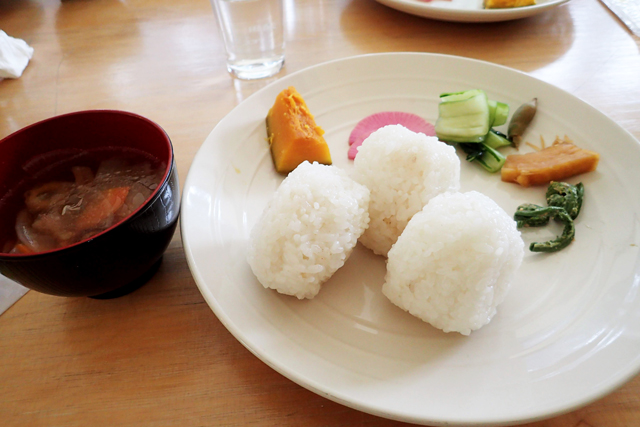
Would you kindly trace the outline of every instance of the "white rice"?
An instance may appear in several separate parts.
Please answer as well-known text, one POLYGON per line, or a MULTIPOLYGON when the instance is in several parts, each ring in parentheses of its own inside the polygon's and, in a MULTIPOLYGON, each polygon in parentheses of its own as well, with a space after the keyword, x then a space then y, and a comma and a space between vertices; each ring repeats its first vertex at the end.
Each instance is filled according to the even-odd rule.
POLYGON ((373 132, 362 144, 354 161, 355 171, 354 179, 367 186, 371 192, 371 201, 369 206, 370 226, 359 241, 379 255, 386 255, 413 215, 422 209, 434 196, 447 191, 458 191, 460 187, 460 162, 454 148, 440 141, 435 137, 428 137, 421 133, 415 133, 400 125, 390 125, 373 132))
POLYGON ((388 255, 387 272, 382 291, 393 303, 417 317, 446 332, 456 331, 466 336, 488 323, 496 313, 496 307, 504 300, 511 282, 523 259, 524 245, 514 220, 492 200, 478 192, 442 194, 432 199, 421 212, 413 217, 388 255))
POLYGON ((312 298, 318 294, 322 283, 329 279, 346 261, 369 222, 368 210, 369 190, 348 177, 345 172, 334 166, 327 166, 305 161, 285 178, 251 232, 248 261, 255 275, 264 287, 274 289, 281 293, 295 296, 300 299, 312 298))

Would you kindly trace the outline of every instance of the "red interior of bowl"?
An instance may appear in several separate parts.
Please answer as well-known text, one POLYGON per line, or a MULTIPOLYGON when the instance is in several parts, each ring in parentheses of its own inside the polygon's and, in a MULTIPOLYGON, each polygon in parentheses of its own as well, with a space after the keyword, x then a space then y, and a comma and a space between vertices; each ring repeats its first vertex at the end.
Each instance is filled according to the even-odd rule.
POLYGON ((106 110, 89 110, 57 116, 26 127, 0 140, 0 227, 0 244, 13 234, 15 216, 21 205, 20 187, 42 168, 79 152, 107 147, 133 149, 144 151, 167 165, 163 179, 167 177, 171 166, 173 155, 170 139, 161 127, 144 117, 129 112, 106 110))

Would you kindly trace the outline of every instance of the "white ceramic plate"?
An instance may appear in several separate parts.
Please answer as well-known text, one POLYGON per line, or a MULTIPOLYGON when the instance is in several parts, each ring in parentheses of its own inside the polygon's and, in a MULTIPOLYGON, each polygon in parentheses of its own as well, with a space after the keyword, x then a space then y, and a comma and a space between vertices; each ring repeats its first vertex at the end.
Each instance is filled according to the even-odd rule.
MULTIPOLYGON (((639 254, 640 144, 628 133, 598 111, 568 93, 518 71, 483 62, 444 55, 399 53, 360 56, 326 63, 283 77, 245 100, 215 127, 195 157, 185 185, 182 212, 182 235, 188 262, 200 291, 219 319, 243 345, 274 369, 299 384, 327 398, 375 415, 416 423, 456 425, 510 424, 560 414, 603 396, 637 373, 640 365, 640 259, 639 254), (576 224, 576 240, 559 254, 527 254, 509 293, 491 323, 467 337, 454 333, 446 334, 394 307, 380 292, 386 267, 384 261, 359 245, 350 258, 313 300, 300 301, 261 287, 244 259, 250 230, 282 179, 274 170, 266 141, 265 116, 279 92, 292 84, 303 95, 318 124, 324 127, 335 165, 349 170, 347 135, 365 115, 386 110, 409 111, 435 122, 439 93, 475 88, 485 89, 491 98, 515 106, 537 96, 540 109, 527 136, 534 142, 567 134, 582 147, 603 153, 598 170, 569 181, 586 185, 586 201, 576 224)), ((523 189, 462 161, 462 191, 480 190, 510 213, 522 202, 544 203, 544 188, 523 189)), ((551 227, 522 233, 525 243, 552 237, 551 227)))
POLYGON ((569 1, 570 0, 538 0, 536 5, 515 8, 495 9, 483 9, 483 0, 435 0, 428 2, 417 0, 375 0, 380 3, 400 11, 419 16, 438 20, 458 22, 489 22, 504 21, 529 17, 553 8, 569 1))

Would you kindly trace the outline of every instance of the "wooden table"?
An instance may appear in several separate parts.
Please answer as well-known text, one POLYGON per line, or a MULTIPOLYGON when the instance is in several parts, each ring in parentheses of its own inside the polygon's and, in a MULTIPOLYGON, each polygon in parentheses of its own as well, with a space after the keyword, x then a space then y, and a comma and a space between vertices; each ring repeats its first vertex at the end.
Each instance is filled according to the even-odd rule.
MULTIPOLYGON (((249 425, 282 426, 389 426, 402 425, 336 404, 298 386, 266 366, 234 339, 206 305, 190 274, 178 233, 167 252, 161 269, 146 286, 125 297, 104 302, 85 298, 61 298, 30 292, 0 317, 0 425, 9 426, 216 426, 249 425)), ((0 29, 33 45, 36 54, 20 79, 0 81, 0 138, 36 121, 66 112, 96 108, 125 109, 148 117, 165 127, 175 146, 179 174, 183 183, 195 153, 215 124, 244 98, 275 79, 250 82, 235 80, 225 70, 223 45, 208 0, 1 0, 0 5, 0 29)), ((577 95, 611 117, 640 139, 640 42, 597 0, 574 0, 554 10, 525 20, 488 24, 462 24, 433 21, 401 13, 369 0, 285 0, 287 44, 285 68, 276 78, 327 60, 372 52, 409 51, 445 53, 485 60, 522 70, 577 95)), ((636 378, 610 395, 580 410, 529 426, 570 427, 640 425, 640 378, 636 378)))

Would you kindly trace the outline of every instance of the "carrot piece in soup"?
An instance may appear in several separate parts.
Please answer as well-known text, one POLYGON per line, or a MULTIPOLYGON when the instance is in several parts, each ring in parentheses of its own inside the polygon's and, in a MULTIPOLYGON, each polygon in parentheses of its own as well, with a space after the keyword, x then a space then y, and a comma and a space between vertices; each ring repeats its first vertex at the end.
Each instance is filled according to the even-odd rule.
POLYGON ((95 203, 85 207, 78 219, 76 225, 79 230, 85 230, 97 227, 102 222, 110 217, 123 205, 130 190, 130 187, 117 187, 105 190, 101 195, 105 196, 95 203))
POLYGON ((266 118, 267 134, 273 160, 277 171, 284 174, 293 170, 305 160, 330 165, 332 162, 328 146, 323 136, 324 130, 317 125, 304 100, 294 87, 290 87, 278 94, 275 101, 266 118))
POLYGON ((17 243, 19 244, 16 244, 15 249, 18 253, 23 254, 29 254, 34 252, 31 250, 25 245, 21 243, 17 243))
POLYGON ((560 142, 538 151, 520 155, 516 154, 507 156, 506 161, 501 170, 501 181, 517 183, 525 187, 548 184, 552 181, 562 181, 572 176, 595 170, 599 161, 599 154, 593 151, 582 149, 569 142, 560 142))

